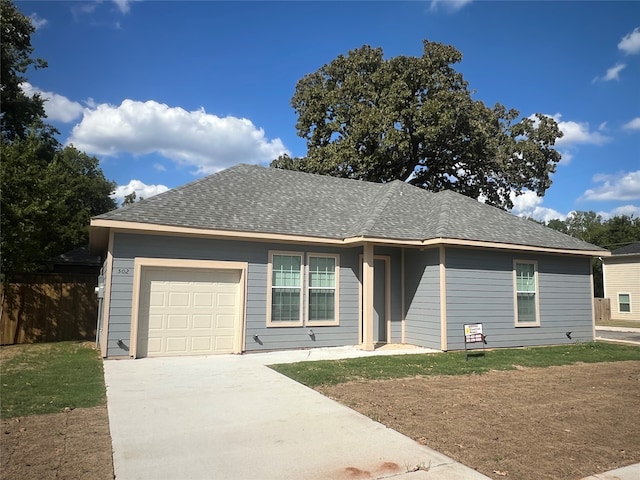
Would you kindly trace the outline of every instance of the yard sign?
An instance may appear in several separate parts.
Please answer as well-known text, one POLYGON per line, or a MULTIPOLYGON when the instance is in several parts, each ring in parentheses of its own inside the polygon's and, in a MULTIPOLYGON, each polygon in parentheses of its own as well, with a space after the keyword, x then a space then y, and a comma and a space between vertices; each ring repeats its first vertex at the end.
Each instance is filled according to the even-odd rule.
POLYGON ((481 343, 483 351, 486 343, 486 338, 483 332, 483 323, 477 323, 475 324, 464 324, 465 349, 466 355, 466 360, 468 360, 469 354, 467 350, 480 347, 469 346, 469 344, 474 344, 481 343))

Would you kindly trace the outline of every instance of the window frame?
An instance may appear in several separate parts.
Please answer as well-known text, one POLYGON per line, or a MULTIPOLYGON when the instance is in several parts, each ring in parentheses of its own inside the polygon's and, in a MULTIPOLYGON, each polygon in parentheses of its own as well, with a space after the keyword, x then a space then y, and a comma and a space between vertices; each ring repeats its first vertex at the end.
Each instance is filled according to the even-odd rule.
POLYGON ((305 313, 304 315, 305 325, 310 327, 317 326, 335 326, 339 325, 339 296, 340 274, 340 255, 338 254, 308 252, 306 258, 305 271, 306 269, 304 290, 305 292, 305 313), (334 320, 309 320, 310 300, 310 290, 317 287, 311 287, 310 282, 310 269, 309 267, 311 258, 333 258, 335 263, 334 268, 334 320))
POLYGON ((621 314, 630 314, 632 313, 631 304, 631 293, 625 292, 617 292, 617 299, 618 313, 621 314), (620 307, 623 302, 620 301, 620 296, 625 294, 628 298, 628 302, 625 302, 625 304, 628 304, 629 310, 627 311, 622 311, 620 307))
POLYGON ((515 327, 540 327, 541 323, 540 321, 539 292, 539 285, 538 262, 535 260, 529 260, 513 259, 513 266, 512 274, 513 282, 514 308, 514 321, 515 327), (517 264, 528 265, 533 265, 534 271, 534 293, 535 322, 520 322, 518 314, 518 293, 526 293, 524 292, 518 292, 517 277, 517 264))
POLYGON ((266 323, 267 327, 296 327, 303 326, 304 314, 305 307, 304 302, 304 274, 305 270, 304 257, 304 253, 300 252, 284 251, 269 251, 267 274, 267 302, 266 323), (277 321, 272 319, 273 295, 273 256, 281 256, 298 257, 300 260, 300 283, 299 287, 300 291, 299 301, 300 306, 299 321, 277 321))

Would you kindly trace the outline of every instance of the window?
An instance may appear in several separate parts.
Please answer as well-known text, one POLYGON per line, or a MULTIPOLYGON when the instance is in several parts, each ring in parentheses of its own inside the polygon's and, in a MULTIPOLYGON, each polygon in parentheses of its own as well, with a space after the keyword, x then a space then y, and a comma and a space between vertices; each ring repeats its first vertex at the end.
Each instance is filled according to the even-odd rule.
POLYGON ((270 314, 268 319, 268 323, 291 326, 294 325, 302 325, 302 312, 301 308, 302 302, 302 255, 296 254, 287 254, 273 253, 271 257, 270 268, 271 266, 271 277, 270 314))
POLYGON ((527 261, 514 261, 515 310, 515 322, 516 326, 540 326, 537 289, 537 262, 527 261))
POLYGON ((303 326, 338 325, 338 312, 339 256, 328 254, 308 254, 306 264, 303 263, 304 255, 300 253, 280 252, 270 252, 269 261, 269 276, 270 280, 267 313, 267 326, 303 326))
POLYGON ((336 293, 338 270, 338 256, 321 256, 309 253, 308 260, 307 309, 307 325, 337 324, 337 297, 336 293))
POLYGON ((619 313, 630 313, 631 309, 630 294, 626 293, 619 293, 618 296, 618 304, 619 310, 618 308, 619 313))

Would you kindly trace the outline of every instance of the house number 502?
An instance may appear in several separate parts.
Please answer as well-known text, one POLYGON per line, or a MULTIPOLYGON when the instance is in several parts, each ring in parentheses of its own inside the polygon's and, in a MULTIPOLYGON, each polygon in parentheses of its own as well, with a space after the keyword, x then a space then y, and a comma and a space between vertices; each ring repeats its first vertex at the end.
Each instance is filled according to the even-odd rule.
POLYGON ((118 274, 129 274, 130 270, 131 269, 125 268, 118 268, 117 271, 118 274))

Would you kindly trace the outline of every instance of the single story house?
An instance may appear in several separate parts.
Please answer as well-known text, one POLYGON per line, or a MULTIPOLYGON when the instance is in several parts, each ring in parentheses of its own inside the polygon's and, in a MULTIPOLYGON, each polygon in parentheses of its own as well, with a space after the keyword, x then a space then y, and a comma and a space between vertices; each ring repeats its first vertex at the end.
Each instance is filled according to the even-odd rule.
POLYGON ((617 249, 613 251, 611 256, 603 258, 603 278, 605 298, 609 298, 611 303, 611 320, 634 320, 640 322, 640 241, 639 241, 617 249))
POLYGON ((594 340, 591 257, 608 255, 608 251, 451 191, 429 192, 400 181, 381 184, 247 165, 239 165, 142 201, 92 218, 90 232, 91 250, 103 254, 99 340, 103 357, 132 357, 252 352, 265 350, 354 345, 368 350, 385 343, 412 344, 446 351, 464 348, 463 324, 482 322, 489 347, 545 345, 594 340))

